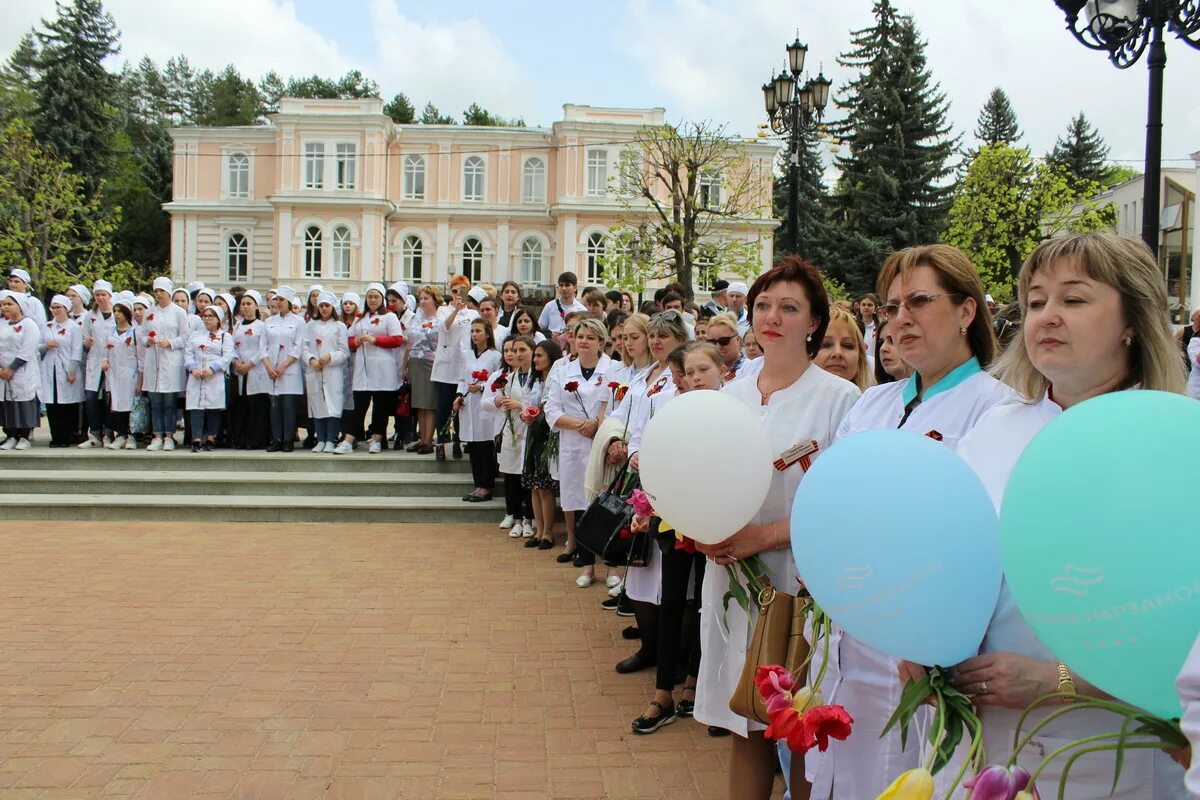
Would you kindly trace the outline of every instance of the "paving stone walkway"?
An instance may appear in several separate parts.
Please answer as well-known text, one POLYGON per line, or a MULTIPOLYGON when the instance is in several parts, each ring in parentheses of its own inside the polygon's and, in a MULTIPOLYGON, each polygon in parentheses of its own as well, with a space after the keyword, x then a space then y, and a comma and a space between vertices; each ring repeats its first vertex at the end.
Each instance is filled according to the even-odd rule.
POLYGON ((653 673, 617 676, 612 665, 632 650, 619 636, 624 621, 598 608, 605 588, 576 589, 573 570, 553 563, 556 552, 526 550, 492 526, 272 525, 129 522, 44 523, 0 522, 0 800, 91 798, 249 798, 297 800, 592 798, 724 798, 729 739, 712 740, 695 721, 680 721, 649 737, 634 737, 627 728, 651 695, 653 673))

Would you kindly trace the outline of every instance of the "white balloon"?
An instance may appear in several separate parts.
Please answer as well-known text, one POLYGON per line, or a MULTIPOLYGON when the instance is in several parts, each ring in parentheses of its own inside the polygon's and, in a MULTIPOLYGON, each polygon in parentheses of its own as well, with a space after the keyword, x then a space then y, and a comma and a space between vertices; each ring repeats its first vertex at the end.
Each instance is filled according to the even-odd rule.
POLYGON ((723 542, 749 522, 760 508, 770 489, 773 457, 762 423, 744 403, 716 391, 693 391, 673 399, 656 412, 644 431, 639 458, 640 481, 658 516, 681 533, 704 545, 723 542), (726 431, 730 436, 728 445, 714 447, 712 431, 726 431))

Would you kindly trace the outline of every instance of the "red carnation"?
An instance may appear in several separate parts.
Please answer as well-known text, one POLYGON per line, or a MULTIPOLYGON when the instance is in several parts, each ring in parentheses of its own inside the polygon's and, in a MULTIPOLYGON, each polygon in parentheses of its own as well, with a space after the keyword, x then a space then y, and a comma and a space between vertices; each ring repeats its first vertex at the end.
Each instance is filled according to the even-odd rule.
POLYGON ((540 407, 526 407, 524 411, 525 414, 531 416, 537 416, 540 412, 540 407))
POLYGON ((566 383, 564 387, 565 391, 573 393, 579 389, 579 381, 571 381, 566 383))
POLYGON ((689 554, 694 554, 697 552, 694 540, 685 536, 677 538, 674 544, 674 549, 683 551, 689 554))
POLYGON ((58 331, 58 335, 61 336, 65 336, 66 332, 66 329, 59 329, 58 331))
POLYGON ((147 333, 149 338, 154 338, 157 336, 157 332, 153 330, 152 330, 147 333))
POLYGON ((322 343, 322 339, 318 338, 315 340, 316 345, 320 346, 322 343))
POLYGON ((471 373, 471 376, 474 381, 482 382, 487 380, 489 374, 488 370, 484 369, 479 369, 481 370, 476 370, 471 373))
POLYGON ((206 350, 206 345, 204 344, 200 344, 199 347, 202 350, 206 350))
POLYGON ((250 328, 246 328, 244 332, 246 336, 253 336, 253 330, 250 328))
POLYGON ((497 390, 501 390, 507 386, 508 379, 506 375, 500 375, 493 383, 493 389, 497 390))
POLYGON ((155 317, 153 313, 152 313, 147 316, 147 320, 149 321, 153 321, 155 317))
POLYGON ((127 346, 132 344, 132 337, 127 337, 124 341, 127 346))
POLYGON ((843 741, 848 738, 852 731, 853 719, 841 705, 823 705, 808 709, 801 716, 801 722, 810 745, 815 744, 822 753, 828 748, 830 738, 843 741))
POLYGON ((18 333, 22 332, 22 327, 18 325, 14 327, 14 331, 18 333))
POLYGON ((380 318, 376 317, 371 320, 371 324, 374 325, 378 325, 380 321, 380 318))
POLYGON ((609 389, 615 391, 620 387, 620 383, 617 381, 612 381, 607 384, 609 389))
POLYGON ((285 349, 285 345, 280 343, 279 348, 281 351, 285 349))
POLYGON ((106 344, 106 349, 113 349, 114 345, 110 342, 106 344))

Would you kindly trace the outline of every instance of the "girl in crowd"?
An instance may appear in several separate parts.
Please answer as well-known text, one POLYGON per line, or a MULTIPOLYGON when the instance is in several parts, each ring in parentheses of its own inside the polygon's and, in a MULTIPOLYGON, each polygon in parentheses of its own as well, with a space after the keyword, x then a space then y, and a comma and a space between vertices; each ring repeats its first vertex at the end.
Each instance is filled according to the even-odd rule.
POLYGON ((452 408, 460 421, 460 439, 467 444, 475 489, 462 499, 467 502, 483 502, 492 498, 495 481, 496 456, 494 439, 497 432, 495 417, 483 408, 483 393, 500 370, 501 358, 496 348, 493 327, 487 320, 478 317, 470 325, 471 356, 463 362, 462 373, 452 408))
POLYGON ((344 366, 349 357, 348 330, 338 318, 337 299, 332 293, 323 291, 318 294, 315 304, 316 317, 307 323, 303 347, 303 359, 308 368, 306 387, 309 410, 314 420, 316 443, 312 449, 313 453, 335 453, 345 389, 344 366))
POLYGON ((556 513, 555 497, 559 488, 558 481, 553 476, 555 458, 546 452, 551 434, 544 410, 545 402, 553 365, 561 358, 561 352, 556 343, 548 339, 534 345, 529 393, 530 400, 521 414, 521 421, 527 425, 526 442, 521 485, 531 493, 539 550, 548 550, 553 547, 554 539, 553 531, 556 513))
POLYGON ((224 313, 218 305, 208 305, 200 315, 205 330, 190 335, 185 353, 185 367, 188 373, 186 396, 186 410, 191 414, 191 452, 213 451, 219 430, 221 414, 225 407, 225 371, 234 357, 233 337, 223 329, 224 313))
POLYGON ((265 331, 268 341, 263 363, 271 383, 270 404, 271 442, 267 452, 292 452, 303 388, 303 379, 300 364, 304 324, 295 307, 295 293, 290 287, 281 286, 275 299, 276 314, 265 322, 265 331))
POLYGON ((460 281, 457 286, 452 282, 449 311, 440 321, 439 337, 431 374, 437 401, 436 428, 437 443, 436 458, 440 461, 446 461, 445 444, 448 438, 453 440, 452 456, 457 459, 462 457, 459 434, 456 426, 453 438, 448 433, 452 421, 453 405, 464 364, 468 357, 471 323, 478 317, 477 304, 487 295, 478 287, 472 287, 468 290, 460 281))
POLYGON ((763 353, 762 349, 759 345, 756 337, 752 331, 748 331, 742 336, 743 352, 748 360, 756 360, 762 357, 763 353))
POLYGON ((421 454, 429 454, 434 452, 433 440, 437 405, 437 395, 432 379, 432 371, 443 329, 443 319, 448 313, 443 304, 443 296, 437 288, 427 284, 419 290, 417 297, 417 309, 409 328, 410 343, 407 356, 407 373, 411 388, 411 408, 417 415, 419 441, 409 447, 407 451, 421 454))
POLYGON ((185 389, 184 352, 190 326, 186 311, 177 303, 172 301, 172 283, 169 278, 159 277, 154 280, 153 287, 156 305, 146 311, 139 330, 142 353, 141 388, 149 394, 152 439, 146 450, 152 451, 175 450, 175 440, 177 395, 185 389))
MULTIPOLYGON (((343 365, 343 388, 342 413, 339 427, 343 438, 334 450, 335 454, 343 455, 353 452, 355 448, 354 442, 359 440, 364 436, 364 432, 359 425, 358 416, 355 408, 353 390, 353 362, 349 360, 343 365)), ((348 344, 349 331, 361 316, 362 299, 356 292, 346 292, 341 299, 341 319, 347 333, 347 348, 348 344)), ((407 359, 407 348, 405 354, 407 359)))
MULTIPOLYGON (((878 278, 878 290, 885 299, 889 335, 895 340, 900 357, 915 370, 908 379, 870 388, 845 418, 838 430, 838 438, 873 429, 898 428, 929 436, 954 449, 985 411, 1011 397, 1011 391, 984 371, 996 356, 996 344, 978 270, 960 250, 948 245, 931 245, 898 250, 885 261, 878 278)), ((809 768, 813 778, 813 798, 834 796, 873 797, 885 790, 895 776, 918 765, 916 747, 901 751, 899 729, 880 739, 885 723, 898 703, 902 687, 895 678, 898 662, 846 634, 834 634, 827 678, 836 689, 831 701, 843 705, 855 721, 856 735, 839 747, 809 755, 809 768)), ((888 535, 885 525, 879 535, 888 535)))
POLYGON ((70 317, 71 300, 64 295, 55 295, 50 302, 51 319, 46 325, 46 332, 39 351, 42 355, 41 397, 46 406, 46 415, 51 435, 50 448, 68 447, 76 443, 77 426, 84 385, 82 370, 83 360, 82 327, 70 317))
POLYGON ((723 360, 723 370, 722 381, 727 382, 736 379, 743 370, 748 360, 742 351, 741 339, 735 317, 730 312, 721 312, 710 319, 706 334, 706 341, 715 347, 723 360))
POLYGON ((905 379, 911 375, 913 369, 899 357, 895 342, 891 334, 887 332, 888 326, 887 320, 882 320, 876 330, 877 335, 875 343, 874 371, 876 384, 882 384, 905 379))
POLYGON ((535 384, 532 364, 535 344, 530 337, 517 335, 509 338, 505 344, 505 369, 488 381, 488 388, 482 399, 482 407, 496 419, 499 431, 498 468, 504 479, 506 515, 500 524, 500 529, 509 529, 511 538, 525 538, 527 547, 538 547, 531 491, 523 487, 522 480, 528 426, 521 415, 525 408, 538 405, 540 384, 535 384))
MULTIPOLYGON (((728 384, 721 390, 751 409, 761 420, 770 441, 782 453, 803 442, 817 441, 817 456, 832 444, 837 426, 860 395, 856 386, 813 366, 829 319, 829 300, 816 267, 790 255, 755 281, 748 294, 748 321, 764 352, 762 369, 756 374, 728 384)), ((730 797, 763 800, 771 795, 777 760, 774 743, 762 737, 764 726, 733 713, 728 704, 739 677, 757 617, 755 610, 749 616, 734 602, 724 611, 722 599, 729 587, 726 570, 716 569, 706 573, 702 594, 701 637, 703 650, 694 715, 700 722, 734 732, 729 775, 730 797)), ((799 579, 790 549, 790 517, 792 501, 806 470, 801 458, 772 472, 771 488, 757 514, 744 528, 722 543, 696 547, 721 567, 756 553, 764 561, 771 584, 781 591, 793 591, 799 579)), ((804 783, 804 759, 792 760, 790 785, 800 794, 804 783)), ((864 793, 838 795, 859 798, 864 793)))
POLYGON ((628 314, 634 314, 637 310, 637 304, 632 294, 627 291, 622 291, 621 294, 620 310, 628 314))
POLYGON ((518 307, 511 315, 510 335, 521 335, 531 337, 536 344, 547 339, 538 326, 536 318, 525 307, 518 307))
MULTIPOLYGON (((396 406, 401 370, 393 351, 404 345, 405 340, 398 317, 385 307, 385 290, 381 283, 371 283, 365 294, 364 315, 350 327, 348 344, 352 353, 354 405, 356 416, 355 430, 365 429, 366 408, 371 407, 371 418, 369 454, 380 454, 386 436, 388 421, 396 406)), ((343 440, 345 453, 352 449, 354 437, 348 433, 343 440)))
POLYGON ((92 301, 91 292, 84 286, 79 283, 68 288, 65 294, 70 303, 70 308, 68 312, 68 319, 82 323, 82 320, 88 311, 92 301))
POLYGON ((499 295, 500 311, 498 324, 511 330, 515 330, 512 319, 514 315, 520 307, 521 296, 519 284, 511 280, 503 282, 499 295))
POLYGON ((0 450, 29 450, 31 430, 38 426, 39 412, 38 394, 41 384, 41 376, 38 361, 38 349, 42 335, 36 319, 27 317, 25 311, 26 303, 41 308, 36 301, 27 301, 25 296, 10 290, 0 290, 0 310, 3 314, 5 324, 0 324, 0 423, 3 427, 4 437, 0 450))
MULTIPOLYGON (((103 446, 105 436, 105 395, 112 392, 107 385, 107 376, 100 366, 106 355, 105 344, 114 325, 112 284, 104 280, 97 280, 93 285, 93 296, 96 307, 82 317, 83 333, 83 346, 86 353, 83 372, 84 380, 84 409, 89 437, 79 444, 80 449, 103 446)), ((110 426, 108 432, 113 433, 110 426)))
POLYGON ((267 446, 270 426, 270 409, 271 381, 265 366, 268 355, 269 338, 260 316, 261 295, 254 289, 244 292, 239 304, 239 318, 233 332, 234 356, 232 363, 234 390, 232 401, 232 413, 233 427, 231 441, 234 447, 244 450, 261 449, 267 446))
POLYGON ((855 319, 849 312, 836 308, 831 310, 830 322, 822 341, 815 363, 823 369, 856 385, 863 392, 873 384, 872 376, 863 336, 855 319))
MULTIPOLYGON (((388 309, 399 319, 401 332, 405 339, 404 344, 393 350, 400 379, 400 388, 397 395, 397 404, 393 411, 394 425, 394 434, 393 449, 401 450, 408 444, 415 441, 414 428, 414 421, 410 414, 395 413, 400 410, 400 395, 406 391, 404 387, 407 381, 405 364, 407 360, 408 342, 408 329, 415 314, 409 306, 408 285, 402 282, 396 282, 389 287, 386 295, 388 309)), ((407 395, 411 398, 410 388, 407 395)))
POLYGON ((109 406, 109 418, 108 427, 113 433, 115 439, 107 446, 111 449, 137 450, 137 442, 130 430, 130 416, 138 389, 138 362, 136 332, 133 326, 133 303, 126 298, 119 298, 112 305, 114 322, 103 343, 98 343, 94 346, 105 354, 99 368, 104 374, 109 406))

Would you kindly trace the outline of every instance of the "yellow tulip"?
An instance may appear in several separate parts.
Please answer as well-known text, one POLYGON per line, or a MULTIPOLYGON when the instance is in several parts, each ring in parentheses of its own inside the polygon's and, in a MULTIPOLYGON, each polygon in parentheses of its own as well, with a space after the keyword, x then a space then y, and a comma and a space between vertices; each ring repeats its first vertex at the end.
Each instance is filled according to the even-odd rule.
POLYGON ((934 789, 934 782, 931 773, 924 768, 910 770, 899 776, 876 800, 931 800, 934 789))
POLYGON ((1013 800, 1036 800, 1035 796, 1032 792, 1028 791, 1019 791, 1013 800))
POLYGON ((797 712, 802 714, 809 709, 824 704, 823 697, 819 691, 813 691, 808 687, 800 687, 794 692, 792 706, 797 712))

